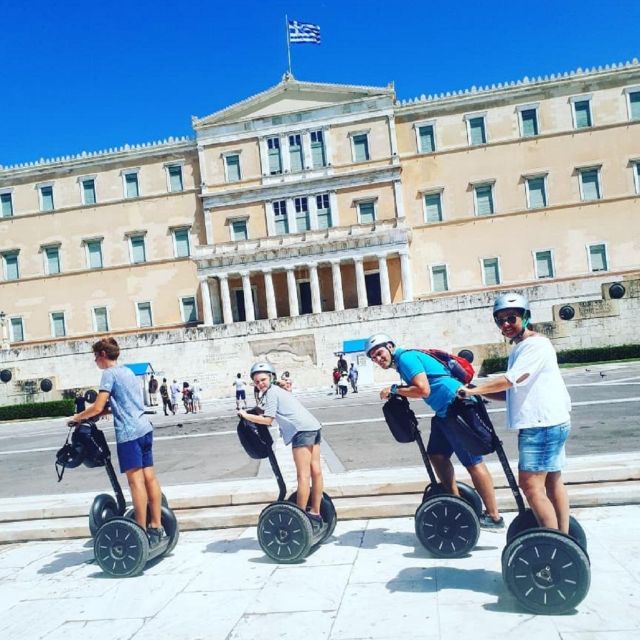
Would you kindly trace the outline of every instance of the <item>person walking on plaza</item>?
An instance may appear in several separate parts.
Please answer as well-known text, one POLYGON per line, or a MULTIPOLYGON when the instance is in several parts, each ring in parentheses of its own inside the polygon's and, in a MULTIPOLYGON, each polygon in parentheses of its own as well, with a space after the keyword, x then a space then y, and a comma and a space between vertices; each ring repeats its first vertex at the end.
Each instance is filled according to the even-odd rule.
POLYGON ((338 386, 340 393, 340 397, 343 398, 347 395, 348 389, 348 374, 346 371, 342 371, 339 378, 338 382, 338 386))
POLYGON ((77 391, 74 400, 74 404, 76 413, 80 413, 84 411, 86 407, 86 401, 81 391, 77 391))
POLYGON ((175 416, 178 410, 178 404, 182 397, 182 391, 178 384, 176 380, 174 379, 170 388, 171 401, 172 405, 172 411, 175 416))
POLYGON ((358 384, 358 370, 352 361, 348 374, 348 378, 352 388, 353 393, 358 393, 357 382, 358 384))
POLYGON ((453 452, 470 474, 474 486, 483 501, 486 510, 479 519, 482 528, 496 530, 504 528, 504 521, 498 510, 493 479, 481 456, 472 454, 466 450, 449 425, 457 419, 456 399, 458 389, 464 385, 441 363, 433 357, 420 351, 396 347, 395 343, 387 334, 375 334, 368 339, 366 347, 367 356, 383 369, 395 368, 406 386, 391 385, 380 390, 380 398, 384 400, 393 394, 412 399, 422 399, 436 414, 432 419, 427 451, 430 460, 441 483, 450 494, 459 495, 451 459, 453 452))
POLYGON ((181 392, 182 394, 182 398, 183 404, 185 408, 185 414, 193 413, 193 409, 192 392, 189 383, 185 381, 183 383, 183 387, 181 392))
MULTIPOLYGON (((241 402, 243 410, 247 408, 246 399, 246 382, 242 378, 241 373, 237 373, 236 379, 232 382, 232 386, 235 386, 236 410, 241 410, 241 402)), ((258 388, 254 386, 254 390, 258 388)), ((256 402, 257 400, 257 394, 256 396, 256 402)))
POLYGON ((96 402, 88 408, 72 417, 73 422, 77 423, 103 414, 108 401, 113 415, 120 471, 126 474, 134 508, 136 522, 146 531, 152 546, 157 545, 165 534, 161 524, 161 488, 154 470, 152 453, 153 437, 153 426, 145 414, 142 393, 138 382, 133 372, 125 366, 118 364, 120 350, 115 338, 108 337, 95 342, 92 347, 96 365, 103 371, 96 402))
POLYGON ((321 432, 322 424, 302 404, 295 396, 274 383, 275 372, 271 363, 261 362, 253 365, 250 374, 253 381, 260 392, 260 406, 263 410, 262 416, 238 409, 238 416, 253 423, 271 426, 276 421, 285 444, 291 444, 297 477, 297 504, 301 509, 306 510, 314 530, 322 529, 323 523, 320 511, 323 488, 323 479, 320 454, 321 432))
POLYGON ((169 391, 166 378, 163 378, 162 384, 160 386, 159 390, 163 405, 164 416, 168 415, 167 409, 173 412, 172 404, 169 395, 169 391))
POLYGON ((202 411, 201 398, 202 392, 202 388, 199 383, 195 377, 193 383, 191 387, 192 395, 192 401, 193 413, 197 413, 202 411))
POLYGON ((340 395, 339 383, 341 376, 340 370, 336 367, 335 369, 334 367, 332 374, 332 378, 335 390, 335 395, 340 395))
POLYGON ((565 461, 565 444, 570 432, 571 400, 558 366, 556 353, 549 339, 528 328, 531 317, 528 299, 518 293, 505 293, 496 298, 493 309, 493 318, 503 336, 515 345, 509 357, 506 373, 476 387, 465 387, 459 390, 460 396, 481 395, 507 402, 507 428, 518 431, 519 469, 519 484, 540 526, 559 530, 565 533, 569 532, 569 499, 561 474, 565 461))
POLYGON ((150 406, 157 406, 157 401, 158 381, 152 373, 149 382, 148 387, 150 406))

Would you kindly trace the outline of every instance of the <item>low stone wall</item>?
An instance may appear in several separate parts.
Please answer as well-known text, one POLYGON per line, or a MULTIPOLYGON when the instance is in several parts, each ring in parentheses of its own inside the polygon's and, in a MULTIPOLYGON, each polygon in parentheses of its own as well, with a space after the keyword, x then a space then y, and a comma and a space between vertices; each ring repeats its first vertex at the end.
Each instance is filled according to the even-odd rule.
MULTIPOLYGON (((477 369, 485 357, 507 354, 508 348, 491 319, 492 305, 498 291, 491 291, 444 296, 408 303, 287 318, 127 335, 117 337, 122 350, 121 363, 150 362, 159 378, 193 381, 196 377, 204 390, 204 399, 231 396, 231 384, 238 371, 247 376, 252 361, 267 359, 274 363, 279 373, 288 369, 298 389, 324 387, 330 391, 332 370, 336 362, 335 352, 342 349, 343 341, 367 337, 376 332, 387 332, 401 345, 441 348, 456 352, 464 347, 475 352, 477 369)), ((640 272, 620 274, 605 274, 580 280, 556 281, 518 289, 530 298, 535 328, 548 335, 558 349, 614 345, 636 342, 635 322, 640 312, 640 272), (626 290, 622 299, 612 300, 608 292, 610 284, 621 282, 626 290), (576 314, 570 322, 559 318, 559 309, 566 304, 572 304, 576 314)), ((0 404, 24 401, 24 381, 51 377, 55 386, 45 399, 56 399, 62 389, 96 387, 100 378, 91 353, 91 340, 73 340, 0 351, 0 369, 12 369, 13 379, 8 385, 0 384, 0 404)), ((375 369, 369 372, 375 382, 396 379, 396 374, 375 369)), ((361 362, 361 367, 371 367, 370 363, 361 362)))

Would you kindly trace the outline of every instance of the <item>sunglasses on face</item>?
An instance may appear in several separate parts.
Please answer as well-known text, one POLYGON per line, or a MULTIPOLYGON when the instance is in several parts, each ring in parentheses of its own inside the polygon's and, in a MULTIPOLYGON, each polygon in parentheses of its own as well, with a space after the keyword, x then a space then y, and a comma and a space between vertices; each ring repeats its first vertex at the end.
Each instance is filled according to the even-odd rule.
POLYGON ((519 316, 515 315, 516 314, 513 314, 499 318, 495 318, 495 323, 496 321, 497 326, 501 327, 502 326, 506 323, 513 325, 518 321, 519 316))

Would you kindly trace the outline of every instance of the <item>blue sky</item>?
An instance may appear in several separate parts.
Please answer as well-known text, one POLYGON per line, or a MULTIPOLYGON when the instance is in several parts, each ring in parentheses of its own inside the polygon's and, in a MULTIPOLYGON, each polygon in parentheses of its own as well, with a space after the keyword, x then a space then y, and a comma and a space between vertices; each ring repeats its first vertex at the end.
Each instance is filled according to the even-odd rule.
POLYGON ((161 139, 170 136, 192 135, 190 115, 204 116, 278 83, 287 66, 284 16, 321 25, 323 42, 320 46, 305 44, 292 45, 293 73, 300 80, 384 86, 394 80, 399 99, 622 61, 640 56, 640 4, 635 0, 617 0, 608 4, 599 0, 518 2, 422 0, 417 2, 272 0, 184 0, 170 3, 159 0, 110 0, 100 3, 41 0, 18 2, 0 1, 3 26, 0 41, 0 165, 4 165, 161 139))

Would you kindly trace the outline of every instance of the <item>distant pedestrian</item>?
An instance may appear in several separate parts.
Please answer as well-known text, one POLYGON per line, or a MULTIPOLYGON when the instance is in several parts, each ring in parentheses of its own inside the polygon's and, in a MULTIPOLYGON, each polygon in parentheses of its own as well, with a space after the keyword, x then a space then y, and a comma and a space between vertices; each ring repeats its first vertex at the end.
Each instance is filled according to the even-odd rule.
POLYGON ((170 388, 170 392, 172 407, 172 413, 175 415, 178 409, 178 404, 182 396, 182 392, 176 380, 174 379, 170 388))
POLYGON ((78 391, 75 396, 74 401, 75 409, 76 413, 80 413, 85 410, 86 406, 86 401, 82 393, 78 391))
POLYGON ((150 401, 150 406, 157 406, 157 400, 158 382, 152 373, 148 385, 148 389, 150 401))
MULTIPOLYGON (((232 382, 232 386, 235 386, 236 410, 241 410, 241 403, 243 409, 247 409, 246 398, 246 382, 242 378, 241 373, 237 373, 236 379, 232 382)), ((254 394, 257 389, 257 385, 254 389, 254 394)))
POLYGON ((183 382, 182 395, 183 404, 185 408, 185 414, 193 413, 192 391, 191 390, 188 382, 183 382))
POLYGON ((359 373, 357 367, 355 367, 354 363, 351 363, 350 368, 348 374, 348 378, 352 388, 353 393, 358 393, 357 382, 358 384, 358 377, 359 373))
POLYGON ((344 353, 340 353, 338 359, 337 364, 337 368, 338 368, 340 372, 345 371, 345 373, 348 369, 348 365, 347 362, 344 358, 344 353))
POLYGON ((193 412, 196 413, 202 411, 201 400, 202 388, 199 384, 197 379, 195 379, 191 387, 192 392, 192 396, 193 412))
POLYGON ((159 389, 161 398, 163 403, 163 407, 164 415, 167 416, 168 414, 167 409, 173 413, 172 403, 170 398, 169 391, 166 378, 163 378, 162 384, 161 384, 159 389))
POLYGON ((335 395, 339 395, 340 393, 339 386, 339 382, 341 375, 339 370, 336 366, 333 370, 332 375, 333 384, 335 389, 335 395))
POLYGON ((347 395, 348 389, 348 375, 346 371, 342 371, 340 375, 339 382, 338 380, 338 385, 340 393, 340 397, 343 398, 347 395))

